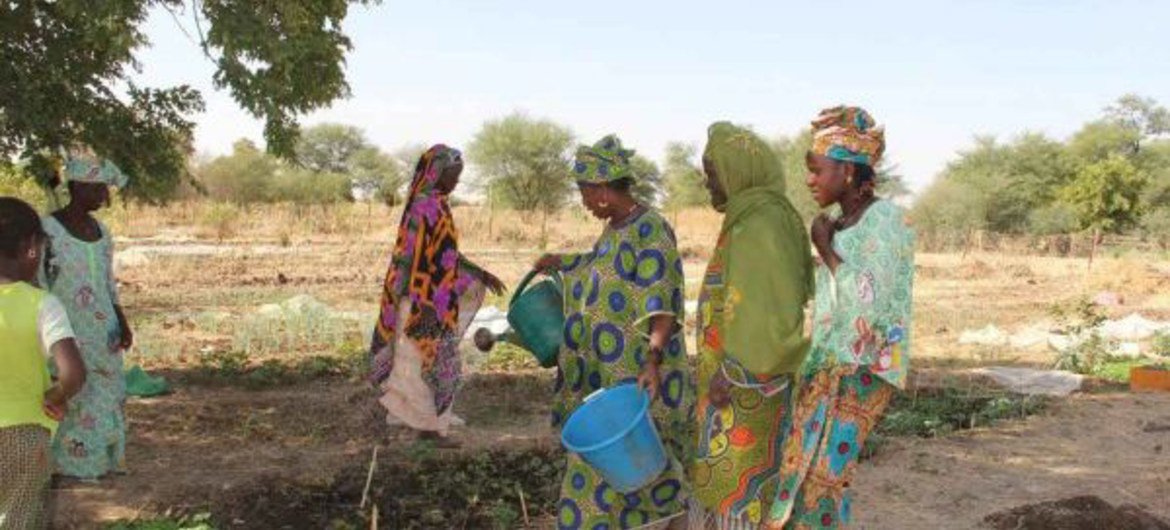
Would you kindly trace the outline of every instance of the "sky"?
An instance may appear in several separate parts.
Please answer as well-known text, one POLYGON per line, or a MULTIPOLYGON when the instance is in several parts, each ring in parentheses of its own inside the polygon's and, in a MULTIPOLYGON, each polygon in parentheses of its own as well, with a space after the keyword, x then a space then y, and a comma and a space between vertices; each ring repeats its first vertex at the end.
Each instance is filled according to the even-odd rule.
MULTIPOLYGON (((353 96, 303 118, 302 125, 336 121, 362 127, 371 141, 389 152, 409 143, 467 145, 484 121, 517 111, 567 124, 584 144, 612 132, 640 153, 661 162, 668 141, 703 144, 707 125, 721 119, 747 125, 768 137, 799 132, 823 108, 842 103, 864 106, 887 129, 887 156, 914 190, 922 190, 979 133, 1007 139, 1028 130, 1064 139, 1122 94, 1138 93, 1170 106, 1170 1, 972 0, 817 2, 646 0, 567 2, 544 0, 384 0, 379 6, 353 6, 343 28, 355 44, 345 67, 353 96)), ((155 87, 187 83, 204 92, 208 109, 197 117, 196 148, 204 153, 225 154, 239 137, 262 141, 261 123, 239 109, 228 93, 215 90, 211 83, 214 67, 169 13, 153 12, 146 30, 153 45, 139 54, 143 69, 136 81, 155 87)), ((190 17, 178 19, 191 32, 190 17)))

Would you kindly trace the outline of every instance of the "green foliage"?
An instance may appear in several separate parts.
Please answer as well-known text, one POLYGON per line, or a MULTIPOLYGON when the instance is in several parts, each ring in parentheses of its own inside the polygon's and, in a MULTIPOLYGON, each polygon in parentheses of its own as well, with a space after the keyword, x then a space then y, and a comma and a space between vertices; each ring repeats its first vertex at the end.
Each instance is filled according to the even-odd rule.
POLYGON ((663 181, 665 190, 665 206, 669 209, 678 209, 710 205, 710 197, 705 186, 706 177, 698 166, 700 162, 697 157, 697 150, 695 146, 676 142, 667 145, 665 168, 663 172, 663 181))
POLYGON ((1115 122, 1129 129, 1137 131, 1144 137, 1164 135, 1170 133, 1170 110, 1157 104, 1153 98, 1142 97, 1134 94, 1126 94, 1117 100, 1115 104, 1106 108, 1107 115, 1115 122))
POLYGON ((333 173, 315 173, 302 168, 283 165, 275 173, 272 178, 273 198, 278 201, 289 202, 300 205, 313 205, 332 204, 352 200, 352 179, 345 174, 333 173))
POLYGON ((1028 215, 1028 225, 1030 233, 1038 235, 1055 235, 1073 233, 1079 228, 1076 212, 1066 204, 1055 202, 1048 205, 1039 207, 1028 215))
MULTIPOLYGON (((371 146, 365 146, 348 154, 348 158, 335 165, 323 155, 313 162, 314 167, 343 167, 344 173, 324 172, 285 163, 260 150, 250 140, 242 139, 235 143, 231 155, 216 158, 197 169, 197 180, 212 199, 244 206, 257 203, 288 202, 303 205, 329 204, 351 200, 354 184, 378 187, 383 185, 397 189, 402 177, 394 161, 371 146)), ((314 148, 315 152, 325 152, 329 148, 314 148)))
POLYGON ((773 148, 780 160, 784 171, 787 197, 804 219, 808 222, 819 213, 821 209, 815 202, 805 183, 805 178, 808 173, 806 158, 812 143, 812 136, 810 131, 806 130, 795 136, 782 136, 773 143, 773 148))
POLYGON ((662 186, 663 177, 656 163, 641 155, 635 155, 631 161, 631 165, 634 182, 634 186, 631 191, 635 198, 644 204, 657 206, 662 186))
POLYGON ((45 190, 30 179, 26 178, 20 168, 7 164, 0 163, 0 196, 16 197, 34 206, 38 211, 43 210, 46 200, 45 190))
POLYGON ((941 179, 928 187, 915 203, 911 213, 917 228, 924 232, 949 236, 964 235, 971 231, 984 229, 987 222, 987 210, 986 197, 972 185, 955 180, 941 179))
POLYGON ((1107 318, 1101 308, 1087 299, 1082 298, 1068 305, 1054 304, 1049 311, 1056 321, 1060 333, 1080 342, 1059 353, 1054 368, 1080 374, 1094 374, 1100 371, 1104 363, 1111 361, 1109 352, 1112 344, 1097 334, 1096 330, 1107 318))
POLYGON ((525 212, 553 212, 564 204, 573 188, 570 169, 574 136, 568 128, 548 120, 530 118, 523 113, 514 113, 503 118, 485 122, 468 147, 469 159, 478 169, 482 184, 495 204, 525 212))
POLYGON ((1022 396, 1010 394, 972 394, 953 388, 945 388, 939 391, 928 393, 899 393, 895 395, 877 428, 870 435, 861 454, 863 459, 873 456, 890 437, 916 436, 925 438, 942 436, 959 430, 990 426, 1000 421, 1023 418, 1043 411, 1049 403, 1049 399, 1042 396, 1022 396))
POLYGON ((1083 167, 1077 174, 1074 181, 1061 190, 1060 199, 1070 205, 1077 215, 1081 228, 1117 232, 1136 225, 1140 219, 1141 207, 1140 198, 1147 181, 1146 177, 1127 159, 1115 154, 1103 160, 1083 167))
POLYGON ((297 146, 297 159, 306 171, 288 172, 284 199, 302 204, 323 204, 351 199, 353 188, 361 190, 371 198, 393 205, 398 203, 400 189, 407 176, 400 163, 392 157, 384 153, 368 141, 363 130, 353 126, 326 123, 307 129, 301 137, 297 146))
POLYGON ((1139 226, 1155 237, 1170 214, 1158 215, 1159 209, 1170 208, 1170 141, 1158 138, 1170 132, 1170 111, 1148 99, 1127 94, 1107 109, 1103 117, 1085 125, 1063 144, 1036 133, 1026 133, 1004 144, 990 137, 976 137, 973 147, 963 152, 916 201, 913 215, 920 232, 947 235, 982 230, 1004 233, 1030 233, 1038 235, 1051 235, 1085 229, 1121 232, 1139 226), (1141 222, 1145 213, 1155 217, 1151 222, 1141 222))
POLYGON ((1109 120, 1100 120, 1087 124, 1073 136, 1069 142, 1068 148, 1070 153, 1083 163, 1089 163, 1103 160, 1115 155, 1128 156, 1135 154, 1142 137, 1140 132, 1109 120))
POLYGON ((205 228, 213 234, 218 241, 230 239, 236 235, 238 222, 240 217, 240 211, 234 206, 228 203, 216 203, 209 208, 204 212, 200 222, 205 228))
POLYGON ((0 4, 0 116, 0 159, 27 158, 27 174, 49 182, 59 149, 78 143, 91 146, 98 154, 110 159, 129 175, 128 196, 153 201, 173 199, 187 175, 186 162, 193 134, 192 115, 204 109, 202 96, 189 86, 154 88, 137 86, 131 74, 140 68, 134 56, 148 43, 142 28, 153 6, 177 12, 192 9, 205 54, 216 64, 215 86, 229 91, 240 106, 265 122, 265 136, 271 152, 291 156, 298 131, 296 116, 324 107, 349 93, 342 66, 351 44, 340 28, 352 0, 276 0, 262 3, 245 0, 220 0, 188 3, 184 0, 130 0, 99 2, 80 0, 37 1, 25 0, 0 4))
POLYGON ((198 180, 205 189, 211 198, 240 205, 269 202, 275 200, 276 194, 273 177, 279 166, 278 161, 258 149, 250 140, 240 139, 233 146, 233 152, 230 156, 218 157, 198 170, 198 180))
POLYGON ((326 123, 307 129, 299 138, 296 149, 296 158, 299 163, 311 171, 321 173, 348 173, 352 171, 352 161, 356 154, 370 146, 363 130, 357 127, 339 124, 326 123))
POLYGON ((1170 358, 1170 333, 1161 333, 1156 335, 1152 342, 1152 354, 1162 357, 1170 358))

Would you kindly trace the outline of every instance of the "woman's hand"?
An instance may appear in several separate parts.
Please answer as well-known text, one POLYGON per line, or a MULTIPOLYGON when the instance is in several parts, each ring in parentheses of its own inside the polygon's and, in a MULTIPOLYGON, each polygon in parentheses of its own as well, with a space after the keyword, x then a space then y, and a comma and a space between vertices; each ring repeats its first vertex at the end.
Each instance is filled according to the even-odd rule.
POLYGON ((833 241, 835 236, 836 228, 834 223, 827 214, 820 214, 813 221, 810 232, 811 240, 822 260, 824 264, 835 270, 837 265, 842 261, 833 248, 833 241))
POLYGON ((129 325, 124 322, 123 321, 121 337, 119 345, 120 349, 124 350, 128 350, 134 345, 134 335, 129 325))
POLYGON ((62 388, 57 385, 53 385, 44 395, 42 407, 43 413, 48 417, 58 422, 63 421, 68 409, 68 398, 62 388))
POLYGON ((651 402, 653 402, 657 397, 661 381, 660 377, 659 364, 648 360, 644 365, 637 379, 638 386, 649 393, 651 402))
POLYGON ((708 397, 711 404, 717 408, 722 409, 730 405, 731 401, 731 384, 720 369, 710 379, 708 387, 708 397))
POLYGON ((120 329, 120 334, 116 346, 123 351, 129 350, 134 345, 134 335, 123 310, 120 305, 115 305, 114 308, 120 329))
POLYGON ((487 289, 495 295, 500 296, 507 292, 507 288, 500 279, 491 273, 485 270, 480 270, 480 279, 487 289))
POLYGON ((536 261, 534 265, 534 269, 544 272, 550 272, 559 269, 563 260, 561 255, 555 254, 545 254, 536 261))

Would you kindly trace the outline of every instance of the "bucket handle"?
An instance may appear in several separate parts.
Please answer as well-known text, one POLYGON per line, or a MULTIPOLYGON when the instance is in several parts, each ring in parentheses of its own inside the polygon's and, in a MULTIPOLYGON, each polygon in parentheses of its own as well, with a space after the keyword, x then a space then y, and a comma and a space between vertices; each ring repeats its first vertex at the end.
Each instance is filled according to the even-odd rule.
MULTIPOLYGON (((587 403, 606 390, 608 388, 599 388, 583 398, 582 403, 587 403)), ((649 395, 649 391, 645 389, 639 388, 639 393, 647 396, 649 395)), ((637 385, 637 383, 632 383, 632 384, 637 385)), ((631 383, 623 383, 625 384, 629 384, 631 383)))
POLYGON ((533 269, 524 276, 520 283, 515 289, 509 304, 509 308, 515 305, 520 296, 527 288, 530 282, 539 274, 546 274, 556 282, 559 286, 561 282, 559 273, 555 272, 547 273, 538 269, 533 269))

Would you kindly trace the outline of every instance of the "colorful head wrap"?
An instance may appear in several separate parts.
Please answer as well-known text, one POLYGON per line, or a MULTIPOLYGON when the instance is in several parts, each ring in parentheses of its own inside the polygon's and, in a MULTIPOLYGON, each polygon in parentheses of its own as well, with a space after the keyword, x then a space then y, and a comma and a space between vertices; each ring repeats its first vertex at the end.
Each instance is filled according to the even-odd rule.
POLYGON ((606 136, 591 146, 580 146, 575 155, 574 174, 576 181, 580 183, 601 184, 612 182, 633 176, 630 161, 636 151, 623 148, 621 140, 615 135, 611 134, 606 136))
POLYGON ((884 127, 878 127, 870 114, 860 107, 837 106, 823 110, 812 123, 813 137, 811 152, 839 161, 859 163, 875 167, 880 160, 885 148, 884 127))
POLYGON ((420 156, 401 219, 391 263, 384 280, 380 313, 371 342, 371 380, 379 384, 389 376, 393 366, 397 333, 403 333, 415 342, 421 359, 423 377, 434 393, 436 410, 441 412, 451 405, 459 379, 457 341, 450 340, 458 326, 460 297, 471 285, 473 277, 459 271, 461 261, 454 222, 447 196, 438 190, 437 183, 444 170, 461 159, 460 151, 438 143, 420 156), (399 303, 408 300, 410 305, 405 321, 399 321, 399 303))
POLYGON ((108 160, 102 159, 87 150, 73 149, 66 155, 63 171, 63 176, 65 181, 89 183, 99 183, 122 188, 128 183, 128 178, 117 166, 108 160))

